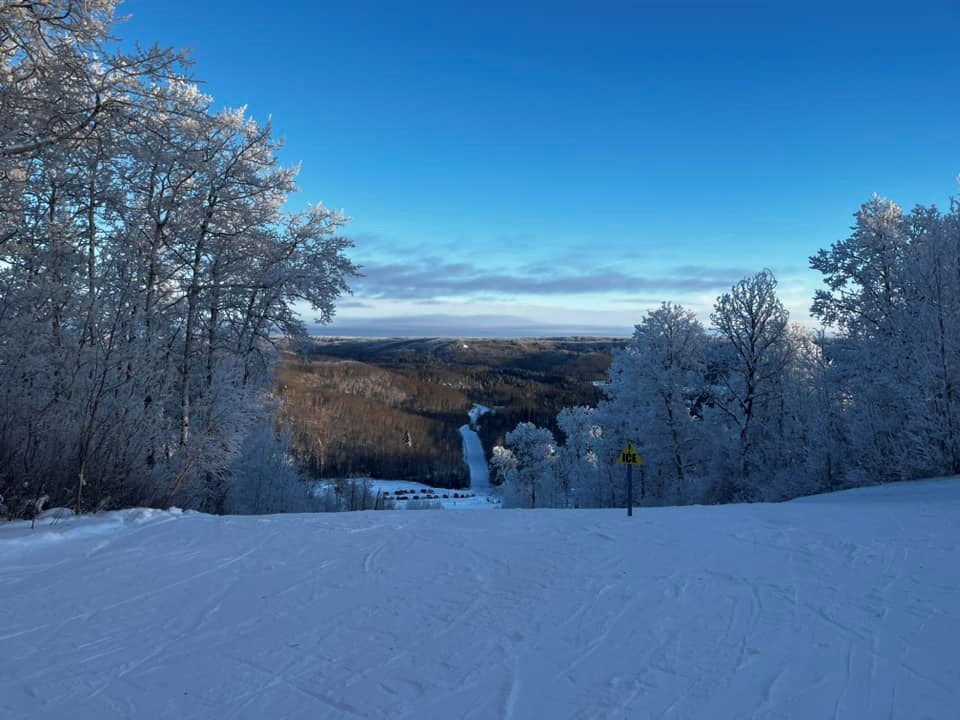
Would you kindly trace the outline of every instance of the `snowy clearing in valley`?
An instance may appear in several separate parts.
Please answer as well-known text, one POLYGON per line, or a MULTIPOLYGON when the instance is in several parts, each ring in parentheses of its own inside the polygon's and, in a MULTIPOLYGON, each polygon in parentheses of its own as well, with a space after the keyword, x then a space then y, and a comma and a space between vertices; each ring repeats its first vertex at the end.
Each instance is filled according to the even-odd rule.
POLYGON ((456 510, 461 509, 500 509, 500 499, 489 494, 489 485, 487 488, 488 494, 480 494, 471 489, 458 489, 436 488, 419 482, 392 480, 369 479, 372 494, 382 493, 384 497, 394 502, 397 509, 407 509, 410 502, 427 504, 431 507, 438 506, 443 509, 456 510))
POLYGON ((140 510, 45 522, 36 532, 23 523, 0 525, 0 718, 138 718, 201 719, 438 718, 956 718, 960 656, 960 479, 864 489, 776 505, 641 509, 629 520, 623 511, 378 512, 258 517, 224 517, 140 510))

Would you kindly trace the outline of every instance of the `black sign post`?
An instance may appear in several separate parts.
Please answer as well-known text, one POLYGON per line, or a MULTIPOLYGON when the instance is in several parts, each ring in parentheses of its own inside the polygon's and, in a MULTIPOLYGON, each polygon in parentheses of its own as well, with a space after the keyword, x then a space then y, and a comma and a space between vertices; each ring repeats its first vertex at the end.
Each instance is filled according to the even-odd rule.
POLYGON ((618 464, 627 466, 626 482, 627 486, 627 504, 628 516, 632 517, 633 513, 633 480, 632 469, 634 465, 643 466, 643 460, 630 441, 620 454, 617 461, 618 464))

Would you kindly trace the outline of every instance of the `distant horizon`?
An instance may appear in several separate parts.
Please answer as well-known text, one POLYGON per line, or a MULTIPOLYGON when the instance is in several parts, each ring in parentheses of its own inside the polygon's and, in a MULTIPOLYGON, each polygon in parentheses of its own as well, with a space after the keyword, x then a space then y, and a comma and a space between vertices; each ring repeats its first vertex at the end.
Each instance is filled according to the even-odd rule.
POLYGON ((539 323, 514 316, 477 316, 455 317, 442 314, 398 318, 394 317, 359 319, 354 318, 325 325, 317 323, 307 323, 310 336, 319 338, 401 339, 488 339, 567 338, 577 337, 607 339, 627 339, 633 335, 633 325, 629 327, 539 323))
MULTIPOLYGON (((388 339, 395 338, 414 339, 437 338, 460 339, 505 339, 577 337, 612 339, 627 339, 632 337, 636 326, 642 323, 648 309, 638 309, 633 322, 620 324, 579 322, 549 323, 514 315, 479 314, 473 315, 452 315, 441 313, 400 316, 365 317, 342 317, 337 314, 328 325, 311 320, 305 323, 311 336, 330 337, 388 339)), ((811 331, 822 330, 830 336, 836 329, 822 326, 806 316, 798 320, 791 315, 792 324, 811 331)), ((698 318, 708 332, 713 329, 708 312, 700 312, 698 318)), ((651 304, 650 309, 658 307, 661 303, 651 304)))

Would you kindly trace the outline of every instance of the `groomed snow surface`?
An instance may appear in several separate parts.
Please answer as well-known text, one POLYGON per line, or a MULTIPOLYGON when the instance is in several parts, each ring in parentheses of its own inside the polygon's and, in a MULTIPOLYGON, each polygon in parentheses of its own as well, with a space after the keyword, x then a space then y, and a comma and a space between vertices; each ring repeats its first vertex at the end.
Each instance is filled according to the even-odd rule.
POLYGON ((489 477, 489 470, 485 452, 480 438, 477 432, 477 424, 481 416, 491 412, 490 408, 480 404, 474 403, 468 414, 470 420, 469 425, 464 425, 459 428, 463 443, 464 460, 469 470, 470 478, 470 491, 479 496, 486 496, 493 499, 489 477))
POLYGON ((0 718, 138 719, 503 718, 750 718, 944 719, 960 717, 960 479, 859 490, 777 505, 640 509, 629 519, 623 511, 372 512, 306 516, 230 517, 139 511, 57 521, 32 531, 23 523, 0 525, 0 718))

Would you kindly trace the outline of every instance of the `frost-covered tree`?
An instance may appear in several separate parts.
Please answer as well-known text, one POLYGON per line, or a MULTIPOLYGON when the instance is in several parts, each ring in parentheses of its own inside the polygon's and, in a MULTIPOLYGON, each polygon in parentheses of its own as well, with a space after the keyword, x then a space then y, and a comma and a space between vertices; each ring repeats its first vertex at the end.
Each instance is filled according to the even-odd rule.
POLYGON ((782 404, 782 383, 784 374, 792 358, 794 348, 789 335, 789 316, 776 293, 776 279, 768 269, 744 279, 718 298, 710 319, 722 341, 714 354, 715 391, 712 405, 721 412, 736 432, 735 467, 731 469, 741 481, 762 468, 763 443, 770 435, 769 420, 776 415, 782 404))
POLYGON ((133 504, 179 504, 221 510, 232 466, 248 434, 262 421, 277 336, 304 334, 293 304, 304 301, 327 320, 354 267, 344 254, 351 243, 338 235, 347 219, 319 205, 294 216, 284 211, 285 200, 295 189, 295 171, 280 165, 271 128, 254 122, 243 110, 211 111, 212 100, 198 91, 180 54, 158 48, 126 55, 113 49, 113 0, 54 0, 0 5, 0 347, 0 492, 14 508, 21 500, 49 495, 52 503, 82 510, 133 504))
POLYGON ((518 463, 515 454, 508 448, 498 445, 493 447, 489 463, 491 484, 496 487, 501 488, 510 487, 515 481, 515 475, 518 463))
POLYGON ((906 271, 911 280, 911 303, 916 308, 908 314, 908 345, 916 354, 915 365, 921 369, 925 378, 923 396, 926 420, 921 426, 928 429, 927 442, 933 445, 930 461, 952 475, 960 473, 960 204, 953 200, 950 213, 942 215, 934 208, 915 208, 909 219, 909 233, 911 237, 911 251, 906 262, 906 271))
POLYGON ((605 498, 603 504, 614 505, 622 502, 622 469, 615 465, 615 458, 628 441, 636 444, 646 463, 638 478, 640 484, 638 498, 641 502, 684 502, 690 495, 698 464, 698 423, 692 411, 703 387, 703 356, 706 337, 702 326, 693 313, 677 305, 666 303, 649 313, 635 329, 633 343, 615 354, 604 389, 605 398, 598 407, 595 420, 602 429, 597 444, 597 455, 605 498))
POLYGON ((894 203, 875 195, 856 215, 856 223, 850 238, 833 244, 829 250, 823 249, 810 259, 811 267, 821 272, 827 288, 815 291, 812 313, 826 324, 846 328, 851 334, 891 332, 898 321, 897 308, 904 300, 903 263, 908 246, 908 239, 902 209, 894 203))
POLYGON ((117 0, 40 0, 0 3, 0 158, 33 157, 42 150, 95 137, 98 125, 111 116, 128 112, 134 99, 150 93, 153 86, 142 80, 168 77, 184 56, 157 47, 132 54, 109 49, 117 0))
POLYGON ((832 357, 847 401, 843 427, 857 462, 847 467, 850 482, 893 480, 960 470, 960 441, 957 420, 960 407, 956 393, 960 344, 960 274, 957 269, 960 235, 956 202, 945 216, 936 209, 919 207, 906 215, 896 204, 875 196, 860 209, 851 235, 811 258, 811 266, 823 273, 826 289, 817 292, 811 312, 840 332, 832 357))
POLYGON ((651 495, 662 501, 681 502, 690 497, 693 486, 692 481, 702 473, 702 435, 700 422, 692 409, 703 392, 704 381, 706 333, 694 313, 678 305, 666 303, 649 313, 635 329, 634 341, 640 358, 633 379, 642 394, 638 410, 643 418, 643 427, 639 438, 646 461, 651 495))
POLYGON ((564 409, 557 415, 557 423, 564 437, 564 441, 557 449, 557 476, 558 488, 563 507, 597 507, 602 505, 604 492, 603 481, 604 475, 601 471, 598 449, 602 439, 602 429, 598 422, 597 409, 585 406, 564 409))
MULTIPOLYGON (((503 491, 505 506, 535 508, 539 506, 555 506, 560 491, 557 472, 556 442, 550 429, 538 427, 532 423, 520 423, 515 429, 506 435, 506 442, 516 461, 515 467, 509 469, 503 491)), ((501 452, 501 460, 507 459, 501 452)))
POLYGON ((291 443, 291 432, 287 430, 278 430, 273 427, 273 418, 267 414, 257 423, 246 437, 240 451, 233 460, 229 470, 229 478, 224 505, 225 511, 232 514, 267 514, 289 512, 303 512, 313 509, 318 504, 309 496, 309 486, 301 479, 297 458, 291 443))

